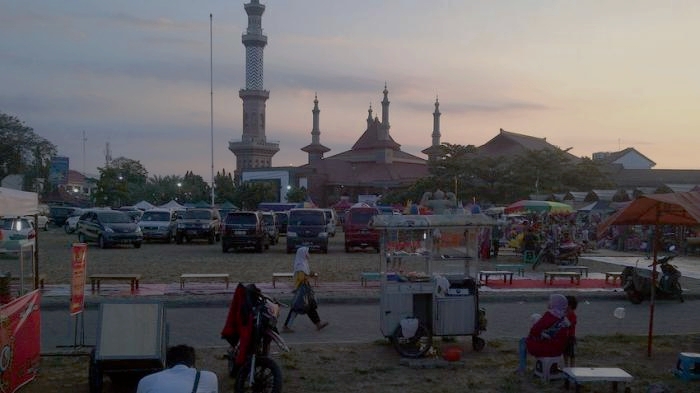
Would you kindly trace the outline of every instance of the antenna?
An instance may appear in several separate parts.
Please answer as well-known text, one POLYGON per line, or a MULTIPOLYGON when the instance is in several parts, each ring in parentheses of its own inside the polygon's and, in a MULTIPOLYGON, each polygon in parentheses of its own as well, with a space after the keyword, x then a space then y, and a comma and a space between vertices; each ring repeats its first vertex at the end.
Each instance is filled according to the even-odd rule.
POLYGON ((83 176, 86 176, 86 167, 85 163, 86 151, 86 140, 87 142, 86 133, 84 129, 82 132, 82 150, 83 148, 82 155, 82 168, 83 176))

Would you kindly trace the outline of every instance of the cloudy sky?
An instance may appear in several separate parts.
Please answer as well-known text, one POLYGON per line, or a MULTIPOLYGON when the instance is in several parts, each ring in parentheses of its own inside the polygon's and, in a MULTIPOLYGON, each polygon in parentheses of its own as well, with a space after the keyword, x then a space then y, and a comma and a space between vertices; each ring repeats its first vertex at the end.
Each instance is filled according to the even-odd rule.
MULTIPOLYGON (((417 155, 431 143, 433 103, 439 96, 443 143, 482 145, 503 129, 542 138, 579 156, 633 147, 658 164, 655 168, 700 169, 700 52, 696 43, 700 33, 700 1, 555 1, 533 0, 493 1, 445 0, 264 0, 263 29, 269 40, 265 50, 264 87, 271 92, 267 105, 267 140, 280 142, 281 151, 273 157, 273 166, 304 165, 308 157, 299 149, 311 142, 313 98, 319 94, 321 142, 332 149, 326 156, 348 150, 364 130, 370 102, 378 115, 385 81, 389 88, 391 135, 406 151, 417 155)), ((109 142, 113 157, 124 156, 141 162, 151 175, 181 175, 189 169, 209 180, 211 170, 210 85, 210 47, 213 54, 214 168, 235 170, 235 157, 228 149, 228 141, 241 139, 242 107, 237 91, 245 86, 245 52, 240 38, 248 23, 242 1, 142 0, 99 1, 1 0, 0 27, 0 111, 19 117, 38 134, 58 145, 59 154, 70 157, 72 169, 94 173, 104 165, 105 145, 109 142), (210 12, 213 16, 212 48, 210 44, 210 12)))

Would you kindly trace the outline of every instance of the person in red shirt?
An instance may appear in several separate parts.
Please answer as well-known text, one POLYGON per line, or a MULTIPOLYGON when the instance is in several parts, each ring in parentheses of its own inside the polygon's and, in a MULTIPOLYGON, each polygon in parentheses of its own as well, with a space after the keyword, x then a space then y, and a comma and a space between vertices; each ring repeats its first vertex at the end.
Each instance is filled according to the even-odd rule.
POLYGON ((547 311, 533 324, 527 337, 520 340, 519 351, 519 357, 520 361, 518 371, 520 373, 524 373, 526 369, 526 358, 528 353, 533 356, 538 357, 555 357, 563 354, 568 339, 569 329, 571 324, 567 318, 568 302, 566 297, 560 294, 552 294, 550 297, 547 311))
POLYGON ((575 367, 575 355, 577 343, 576 342, 576 332, 577 316, 575 311, 577 307, 578 302, 575 296, 570 295, 566 296, 568 303, 567 315, 566 317, 570 323, 567 334, 567 342, 563 354, 566 367, 575 367))

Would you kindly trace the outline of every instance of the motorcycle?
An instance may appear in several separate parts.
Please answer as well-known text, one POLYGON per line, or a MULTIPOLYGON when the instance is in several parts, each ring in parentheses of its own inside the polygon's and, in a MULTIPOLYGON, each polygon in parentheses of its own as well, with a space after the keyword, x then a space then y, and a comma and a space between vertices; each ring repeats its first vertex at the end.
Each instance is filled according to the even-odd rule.
POLYGON ((679 299, 682 303, 684 300, 682 294, 683 291, 680 283, 681 273, 676 267, 669 262, 677 255, 671 254, 656 260, 661 270, 661 276, 657 281, 658 271, 656 277, 652 279, 652 271, 648 269, 639 269, 636 265, 635 267, 629 266, 624 268, 621 277, 623 285, 623 289, 631 303, 638 304, 646 299, 650 299, 652 286, 654 284, 655 298, 662 299, 679 299))
POLYGON ((270 356, 270 346, 273 341, 282 351, 290 351, 288 346, 278 332, 277 322, 282 304, 276 300, 265 295, 253 284, 246 286, 239 284, 236 290, 227 320, 227 324, 222 333, 222 338, 226 339, 231 346, 227 353, 229 375, 235 378, 234 391, 238 393, 247 392, 263 392, 280 393, 282 388, 282 375, 280 367, 270 356))
POLYGON ((533 264, 532 269, 535 270, 539 264, 543 262, 560 265, 577 265, 579 261, 579 257, 582 252, 582 246, 577 243, 564 243, 556 247, 554 240, 550 238, 548 238, 537 254, 533 264))

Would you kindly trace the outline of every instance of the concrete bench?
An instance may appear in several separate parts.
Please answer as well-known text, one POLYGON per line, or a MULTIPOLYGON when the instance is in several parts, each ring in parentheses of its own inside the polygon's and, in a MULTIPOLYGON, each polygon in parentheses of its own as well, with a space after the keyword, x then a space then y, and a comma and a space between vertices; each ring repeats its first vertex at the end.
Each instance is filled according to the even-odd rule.
POLYGON ((544 281, 546 285, 549 278, 549 285, 553 284, 554 277, 569 277, 572 283, 576 282, 576 285, 580 285, 581 272, 559 271, 552 271, 548 272, 544 272, 544 281))
POLYGON ((605 282, 608 283, 609 278, 612 278, 612 284, 614 285, 618 279, 620 279, 620 283, 622 286, 622 272, 617 271, 619 272, 605 272, 605 282))
POLYGON ((576 393, 580 392, 582 383, 587 382, 612 382, 612 391, 616 392, 618 389, 618 383, 621 382, 624 384, 633 380, 633 376, 628 373, 624 370, 619 368, 603 368, 581 367, 573 367, 571 368, 564 368, 562 371, 566 376, 565 386, 568 391, 570 381, 574 383, 576 393))
POLYGON ((503 276, 503 282, 506 283, 508 278, 510 279, 510 284, 512 284, 513 274, 515 274, 511 271, 499 270, 493 271, 479 271, 479 281, 483 281, 484 285, 488 285, 488 278, 491 276, 503 276))
MULTIPOLYGON (((43 274, 39 274, 39 287, 40 289, 44 289, 44 287, 46 276, 43 274)), ((24 278, 25 282, 29 282, 33 283, 34 281, 34 276, 32 275, 26 275, 28 276, 24 276, 24 278)), ((17 276, 12 276, 11 279, 13 281, 19 281, 21 277, 17 276)))
POLYGON ((576 271, 582 274, 585 274, 585 277, 588 277, 588 267, 586 266, 559 266, 558 269, 560 271, 576 271))
MULTIPOLYGON (((272 282, 273 288, 276 288, 276 282, 278 279, 285 278, 290 278, 290 279, 294 277, 294 273, 288 272, 275 272, 273 273, 272 274, 272 282)), ((318 273, 314 273, 310 276, 314 281, 314 286, 318 286, 318 273)))
POLYGON ((100 283, 105 280, 116 281, 130 281, 130 288, 132 293, 139 288, 139 281, 142 275, 138 274, 95 274, 89 276, 91 284, 91 289, 94 294, 96 287, 99 293, 100 287, 100 283))
POLYGON ((523 263, 519 264, 496 264, 495 267, 498 270, 502 271, 506 270, 510 271, 517 272, 519 276, 524 276, 525 265, 526 264, 523 263))
POLYGON ((381 278, 381 274, 378 272, 361 272, 360 274, 361 286, 365 287, 366 286, 368 281, 379 281, 381 278))
POLYGON ((184 290, 184 285, 186 280, 191 279, 223 279, 226 285, 226 289, 230 288, 229 287, 229 274, 225 273, 185 273, 180 275, 180 288, 184 290))

